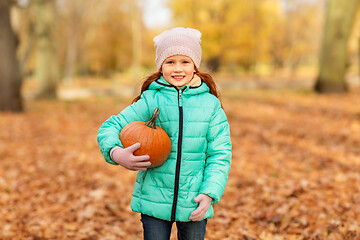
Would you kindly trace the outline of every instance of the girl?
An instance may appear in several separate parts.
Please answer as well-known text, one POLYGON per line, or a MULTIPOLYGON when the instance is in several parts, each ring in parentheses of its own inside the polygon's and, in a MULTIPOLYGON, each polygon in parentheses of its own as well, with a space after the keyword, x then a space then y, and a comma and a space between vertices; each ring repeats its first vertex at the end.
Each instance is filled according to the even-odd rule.
POLYGON ((196 29, 178 27, 163 32, 154 38, 156 53, 155 61, 158 71, 146 79, 142 86, 140 95, 134 99, 133 103, 116 116, 111 117, 103 123, 99 130, 97 139, 102 153, 106 161, 112 164, 118 164, 130 170, 139 171, 135 182, 131 204, 132 210, 140 213, 144 231, 144 239, 162 240, 170 238, 172 224, 176 222, 179 239, 204 239, 207 220, 213 216, 213 204, 219 202, 224 190, 230 169, 231 153, 231 144, 228 122, 219 100, 215 83, 209 74, 202 73, 198 70, 201 59, 201 33, 196 29), (155 107, 159 107, 161 113, 156 124, 166 131, 172 141, 172 151, 166 162, 162 166, 147 169, 150 164, 148 155, 134 156, 134 152, 141 146, 137 143, 124 149, 119 139, 120 130, 129 123, 135 121, 148 121, 155 107))

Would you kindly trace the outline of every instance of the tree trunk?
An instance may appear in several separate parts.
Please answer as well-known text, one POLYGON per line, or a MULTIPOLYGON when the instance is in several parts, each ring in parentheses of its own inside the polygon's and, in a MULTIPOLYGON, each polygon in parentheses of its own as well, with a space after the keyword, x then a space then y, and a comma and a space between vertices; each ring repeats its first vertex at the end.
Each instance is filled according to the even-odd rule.
POLYGON ((75 70, 75 67, 77 55, 77 38, 76 23, 75 18, 71 17, 69 25, 69 33, 67 37, 66 57, 65 74, 65 84, 70 85, 73 83, 73 78, 75 70))
POLYGON ((20 30, 25 32, 27 33, 23 34, 27 36, 26 40, 24 40, 24 45, 22 53, 18 56, 19 60, 20 68, 23 76, 29 75, 30 71, 29 67, 29 63, 31 56, 33 52, 35 42, 34 27, 34 21, 30 14, 30 10, 25 10, 23 9, 20 14, 22 19, 21 21, 25 23, 26 22, 24 29, 20 30))
POLYGON ((346 92, 347 88, 345 79, 346 69, 348 58, 348 41, 355 18, 357 7, 359 0, 329 0, 327 8, 326 21, 321 53, 320 62, 320 72, 315 87, 315 91, 322 93, 337 93, 346 92))
POLYGON ((58 64, 56 55, 55 44, 55 39, 54 34, 55 30, 55 4, 54 0, 35 0, 37 10, 36 15, 35 31, 37 44, 36 54, 37 58, 36 69, 36 76, 39 82, 39 91, 37 97, 40 98, 56 98, 56 94, 58 79, 58 64))
POLYGON ((19 63, 16 56, 17 42, 17 38, 12 30, 10 20, 10 12, 11 0, 2 0, 0 3, 0 59, 0 111, 11 111, 18 112, 23 111, 23 108, 21 94, 21 89, 22 77, 20 72, 19 63))
POLYGON ((79 37, 83 33, 82 28, 83 22, 82 16, 85 11, 81 1, 69 1, 68 4, 69 11, 68 20, 68 31, 66 49, 65 75, 64 83, 68 85, 73 84, 73 79, 76 72, 77 66, 77 62, 79 54, 79 37))

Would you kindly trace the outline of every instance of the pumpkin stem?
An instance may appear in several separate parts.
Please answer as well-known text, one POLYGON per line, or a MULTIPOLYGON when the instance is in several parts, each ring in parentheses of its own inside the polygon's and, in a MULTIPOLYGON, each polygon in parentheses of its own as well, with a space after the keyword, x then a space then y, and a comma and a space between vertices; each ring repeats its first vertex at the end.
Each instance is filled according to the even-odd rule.
POLYGON ((145 124, 145 125, 154 129, 156 129, 156 121, 158 118, 160 113, 160 109, 157 107, 156 107, 153 112, 152 116, 151 117, 145 124))

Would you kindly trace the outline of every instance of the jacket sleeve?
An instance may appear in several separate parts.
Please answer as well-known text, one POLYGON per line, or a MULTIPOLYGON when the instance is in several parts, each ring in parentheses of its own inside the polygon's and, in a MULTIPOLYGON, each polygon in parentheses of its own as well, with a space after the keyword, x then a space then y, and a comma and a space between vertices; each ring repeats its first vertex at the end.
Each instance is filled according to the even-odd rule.
POLYGON ((103 123, 100 127, 98 131, 97 137, 97 141, 101 152, 104 157, 106 162, 116 165, 118 165, 111 159, 110 154, 111 149, 116 146, 123 147, 119 139, 119 134, 123 127, 132 122, 137 121, 144 121, 144 122, 150 118, 148 105, 146 97, 145 91, 139 100, 126 108, 117 115, 112 116, 103 123))
POLYGON ((224 191, 230 169, 231 159, 231 143, 229 125, 225 114, 219 103, 218 107, 212 117, 209 127, 207 135, 208 146, 207 151, 207 156, 204 173, 204 179, 201 187, 200 192, 209 196, 213 198, 212 204, 215 204, 220 201, 220 199, 224 191))

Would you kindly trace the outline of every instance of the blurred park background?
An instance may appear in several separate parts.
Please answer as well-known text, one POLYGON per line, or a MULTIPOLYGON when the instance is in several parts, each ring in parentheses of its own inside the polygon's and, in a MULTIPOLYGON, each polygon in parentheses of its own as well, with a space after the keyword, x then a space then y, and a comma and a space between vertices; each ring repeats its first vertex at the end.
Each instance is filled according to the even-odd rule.
POLYGON ((202 60, 200 71, 212 73, 222 94, 222 101, 230 123, 233 146, 233 161, 228 185, 221 202, 215 206, 215 217, 209 221, 206 239, 286 240, 290 239, 360 239, 360 16, 360 0, 101 0, 0 0, 0 239, 142 239, 140 217, 129 209, 132 188, 136 173, 104 163, 95 139, 97 131, 103 121, 125 108, 137 94, 144 78, 156 70, 153 37, 164 30, 178 26, 191 27, 202 31, 202 60))

